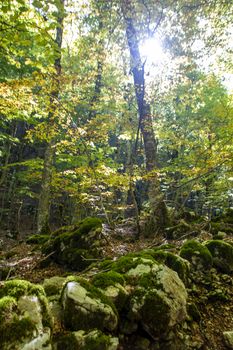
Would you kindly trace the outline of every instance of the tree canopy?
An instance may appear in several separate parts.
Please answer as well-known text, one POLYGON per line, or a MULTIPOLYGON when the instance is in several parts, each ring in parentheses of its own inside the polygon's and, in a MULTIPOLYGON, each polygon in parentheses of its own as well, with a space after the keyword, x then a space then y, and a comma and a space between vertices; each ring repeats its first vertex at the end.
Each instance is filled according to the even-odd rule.
POLYGON ((0 215, 4 228, 17 232, 29 225, 40 233, 50 225, 55 226, 72 223, 88 215, 102 215, 109 224, 118 218, 126 217, 131 209, 138 221, 141 215, 154 216, 153 225, 167 225, 163 218, 167 209, 178 211, 188 207, 203 215, 212 215, 214 208, 222 209, 232 206, 232 183, 233 127, 231 42, 232 28, 232 4, 229 0, 206 1, 184 1, 120 0, 104 1, 84 0, 80 1, 68 0, 2 0, 0 6, 0 171, 0 215))

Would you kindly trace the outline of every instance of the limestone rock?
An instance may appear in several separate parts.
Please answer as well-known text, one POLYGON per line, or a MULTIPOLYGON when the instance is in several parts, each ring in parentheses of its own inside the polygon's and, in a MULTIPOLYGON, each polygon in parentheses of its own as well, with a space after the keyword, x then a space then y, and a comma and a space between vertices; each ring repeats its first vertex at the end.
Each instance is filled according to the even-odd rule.
POLYGON ((227 273, 231 273, 233 270, 233 246, 230 244, 221 240, 212 240, 206 242, 205 245, 211 253, 213 257, 213 261, 214 265, 224 272, 227 273))
POLYGON ((140 264, 130 270, 125 274, 128 278, 128 284, 131 281, 137 281, 137 283, 130 299, 130 304, 128 318, 141 323, 144 329, 152 338, 156 338, 170 331, 175 326, 184 320, 187 316, 186 309, 187 293, 184 285, 176 273, 166 266, 154 263, 152 266, 140 264))
POLYGON ((101 251, 100 247, 102 227, 102 221, 97 218, 86 218, 77 225, 72 227, 62 228, 55 232, 51 234, 50 239, 46 242, 42 248, 42 252, 46 255, 52 254, 50 258, 54 260, 59 264, 65 265, 72 269, 76 270, 81 271, 87 267, 91 263, 91 259, 96 258, 101 256, 101 251))
POLYGON ((89 332, 85 332, 84 330, 80 330, 76 332, 73 332, 64 336, 59 338, 56 347, 57 350, 72 350, 76 349, 81 350, 117 350, 118 348, 119 342, 118 338, 107 335, 103 333, 99 330, 96 329, 89 332))
POLYGON ((164 250, 158 250, 154 252, 153 257, 160 262, 165 264, 170 268, 175 271, 176 271, 182 281, 186 284, 188 283, 189 272, 190 268, 190 263, 185 259, 181 257, 170 252, 168 252, 164 250))
POLYGON ((66 278, 57 276, 54 276, 50 278, 44 280, 43 285, 43 287, 47 296, 59 295, 66 280, 66 278))
POLYGON ((26 281, 20 280, 13 280, 5 282, 0 291, 0 348, 3 350, 43 350, 48 350, 52 349, 50 341, 52 324, 48 305, 43 288, 26 281))
POLYGON ((213 259, 211 254, 207 247, 195 240, 189 240, 185 242, 181 248, 180 252, 180 256, 185 259, 189 261, 194 268, 194 269, 199 270, 204 270, 204 271, 211 268, 213 263, 213 259))
POLYGON ((64 323, 67 328, 74 331, 81 330, 90 330, 96 328, 100 330, 104 330, 105 329, 110 331, 114 330, 117 326, 118 322, 118 318, 116 313, 113 309, 109 300, 105 297, 101 291, 92 286, 88 282, 83 282, 69 281, 66 285, 63 291, 62 296, 62 302, 64 313, 64 323))

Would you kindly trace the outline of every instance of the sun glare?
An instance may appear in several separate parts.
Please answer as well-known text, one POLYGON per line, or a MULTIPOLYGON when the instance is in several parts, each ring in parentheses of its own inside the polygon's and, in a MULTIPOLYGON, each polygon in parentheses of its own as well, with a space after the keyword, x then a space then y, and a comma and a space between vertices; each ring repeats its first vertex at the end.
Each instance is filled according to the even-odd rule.
POLYGON ((140 51, 143 58, 144 59, 146 59, 146 64, 149 65, 157 65, 161 63, 164 59, 165 58, 165 54, 163 51, 161 42, 156 38, 152 38, 145 40, 140 46, 140 51))

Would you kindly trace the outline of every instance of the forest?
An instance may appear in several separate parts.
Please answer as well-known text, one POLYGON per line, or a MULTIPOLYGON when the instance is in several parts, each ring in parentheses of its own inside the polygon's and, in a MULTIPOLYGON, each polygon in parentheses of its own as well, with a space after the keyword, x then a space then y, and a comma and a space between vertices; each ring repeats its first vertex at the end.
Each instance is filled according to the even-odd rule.
POLYGON ((0 7, 0 349, 7 350, 215 350, 233 349, 233 98, 233 66, 232 62, 233 3, 229 0, 1 0, 0 7))

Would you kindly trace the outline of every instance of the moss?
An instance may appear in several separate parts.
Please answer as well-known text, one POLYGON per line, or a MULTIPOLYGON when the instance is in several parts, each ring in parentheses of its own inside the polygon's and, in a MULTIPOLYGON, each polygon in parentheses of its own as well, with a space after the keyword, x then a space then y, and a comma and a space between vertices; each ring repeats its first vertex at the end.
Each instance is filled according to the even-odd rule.
POLYGON ((0 290, 0 300, 2 300, 1 298, 7 297, 11 297, 12 298, 16 301, 22 296, 27 295, 36 295, 39 299, 42 311, 42 321, 43 325, 52 328, 52 318, 49 309, 47 298, 46 298, 44 290, 42 286, 33 284, 25 280, 12 280, 4 283, 4 284, 0 290))
POLYGON ((72 225, 66 225, 68 226, 63 226, 56 230, 51 233, 51 237, 54 238, 64 233, 71 232, 73 232, 76 228, 76 226, 72 225))
POLYGON ((6 319, 7 314, 12 312, 15 307, 16 309, 17 303, 14 297, 6 296, 0 299, 0 323, 6 319))
POLYGON ((225 222, 213 222, 212 220, 211 225, 211 226, 210 230, 213 235, 217 235, 219 231, 222 232, 226 232, 224 233, 229 234, 233 233, 233 229, 232 226, 225 222))
POLYGON ((21 296, 25 295, 30 287, 30 282, 22 280, 11 280, 13 281, 9 281, 5 282, 3 286, 0 290, 0 298, 2 298, 4 296, 8 295, 17 299, 21 296))
POLYGON ((180 278, 184 283, 187 283, 188 278, 189 268, 188 262, 179 256, 176 255, 170 252, 167 252, 163 250, 157 250, 156 252, 155 250, 154 256, 157 260, 165 264, 170 268, 175 271, 176 271, 180 278))
POLYGON ((55 342, 57 350, 75 350, 79 349, 77 340, 75 336, 71 331, 70 333, 62 335, 61 335, 57 338, 55 342))
POLYGON ((176 239, 180 237, 185 233, 189 231, 191 227, 190 226, 184 219, 180 219, 179 223, 174 226, 166 228, 165 233, 166 231, 166 238, 169 239, 176 239))
POLYGON ((227 236, 225 232, 223 232, 219 231, 216 235, 213 235, 213 239, 216 240, 223 240, 227 236))
POLYGON ((163 289, 163 288, 162 284, 158 282, 158 278, 157 277, 153 272, 150 272, 146 274, 143 274, 137 282, 138 286, 145 288, 143 289, 146 290, 152 288, 163 289))
POLYGON ((99 269, 102 270, 110 270, 114 262, 114 261, 110 259, 106 259, 102 261, 98 264, 99 269))
POLYGON ((228 243, 221 240, 213 240, 205 242, 205 245, 211 253, 213 257, 213 259, 214 265, 224 272, 229 273, 233 272, 233 247, 228 243))
POLYGON ((168 250, 175 249, 176 247, 176 245, 175 244, 167 243, 168 244, 163 244, 159 246, 154 248, 153 250, 168 250))
MULTIPOLYGON (((96 334, 91 335, 87 336, 86 340, 85 345, 83 348, 83 350, 108 350, 110 345, 111 345, 111 337, 99 331, 96 331, 96 334)), ((93 331, 92 333, 94 333, 93 331)))
POLYGON ((27 295, 35 295, 39 297, 43 295, 44 296, 46 295, 42 286, 33 284, 25 280, 20 280, 14 279, 16 280, 6 281, 0 290, 0 298, 7 295, 13 297, 17 300, 20 296, 27 295))
POLYGON ((128 257, 136 258, 140 258, 153 261, 154 263, 155 261, 155 260, 153 256, 154 252, 154 250, 152 249, 147 249, 137 252, 127 254, 128 257))
POLYGON ((180 252, 180 256, 185 259, 186 259, 191 262, 193 266, 194 266, 198 269, 209 269, 212 267, 213 261, 212 256, 210 252, 207 248, 197 241, 193 240, 187 240, 181 248, 180 252))
POLYGON ((143 257, 136 255, 132 254, 134 255, 127 254, 129 255, 123 256, 116 261, 112 263, 112 270, 117 271, 115 272, 121 273, 123 274, 127 272, 131 269, 135 268, 140 264, 149 265, 149 266, 153 265, 154 262, 155 264, 155 260, 150 256, 149 260, 148 257, 146 259, 143 257))
POLYGON ((40 300, 41 309, 42 313, 42 323, 44 327, 48 327, 52 329, 53 327, 53 322, 50 310, 47 299, 45 296, 40 296, 39 300, 40 300))
POLYGON ((60 294, 61 291, 64 283, 65 283, 65 278, 63 277, 55 276, 44 280, 43 287, 47 296, 57 295, 60 294))
POLYGON ((117 283, 121 284, 119 285, 123 285, 125 284, 125 280, 124 277, 120 274, 114 271, 108 271, 110 272, 105 272, 97 274, 93 279, 92 282, 94 286, 99 288, 104 289, 109 286, 114 285, 117 283))
POLYGON ((8 343, 13 343, 16 341, 20 341, 20 340, 25 338, 29 335, 32 334, 35 329, 35 324, 28 318, 27 317, 20 319, 15 315, 14 315, 10 322, 5 322, 1 324, 0 325, 0 345, 2 345, 2 349, 4 349, 5 344, 8 343))
POLYGON ((108 350, 110 345, 112 344, 112 337, 107 335, 103 333, 99 330, 94 330, 88 333, 83 331, 74 332, 66 334, 65 334, 59 337, 56 342, 56 346, 57 350, 78 350, 76 349, 85 350, 108 350))
POLYGON ((40 245, 43 244, 48 241, 51 237, 50 235, 34 234, 36 235, 32 235, 27 238, 26 243, 31 244, 36 244, 40 245))
POLYGON ((56 233, 52 234, 50 241, 45 243, 42 248, 42 252, 47 255, 53 252, 51 258, 59 264, 66 265, 71 268, 80 271, 84 269, 91 264, 91 259, 100 256, 100 249, 98 248, 99 242, 96 243, 98 236, 98 229, 101 233, 102 221, 97 218, 86 218, 77 225, 75 226, 60 229, 56 233), (94 231, 91 233, 89 232, 94 231))
POLYGON ((169 311, 170 311, 169 305, 165 303, 163 298, 156 289, 152 289, 147 292, 146 292, 144 288, 137 290, 134 295, 134 300, 137 304, 137 299, 141 300, 143 297, 144 302, 140 309, 140 316, 141 320, 146 320, 147 329, 151 335, 155 336, 159 336, 167 331, 170 319, 170 315, 169 311))
POLYGON ((96 229, 102 227, 102 220, 98 218, 94 218, 88 217, 79 223, 79 227, 78 230, 80 234, 86 234, 90 231, 94 229, 96 229))

